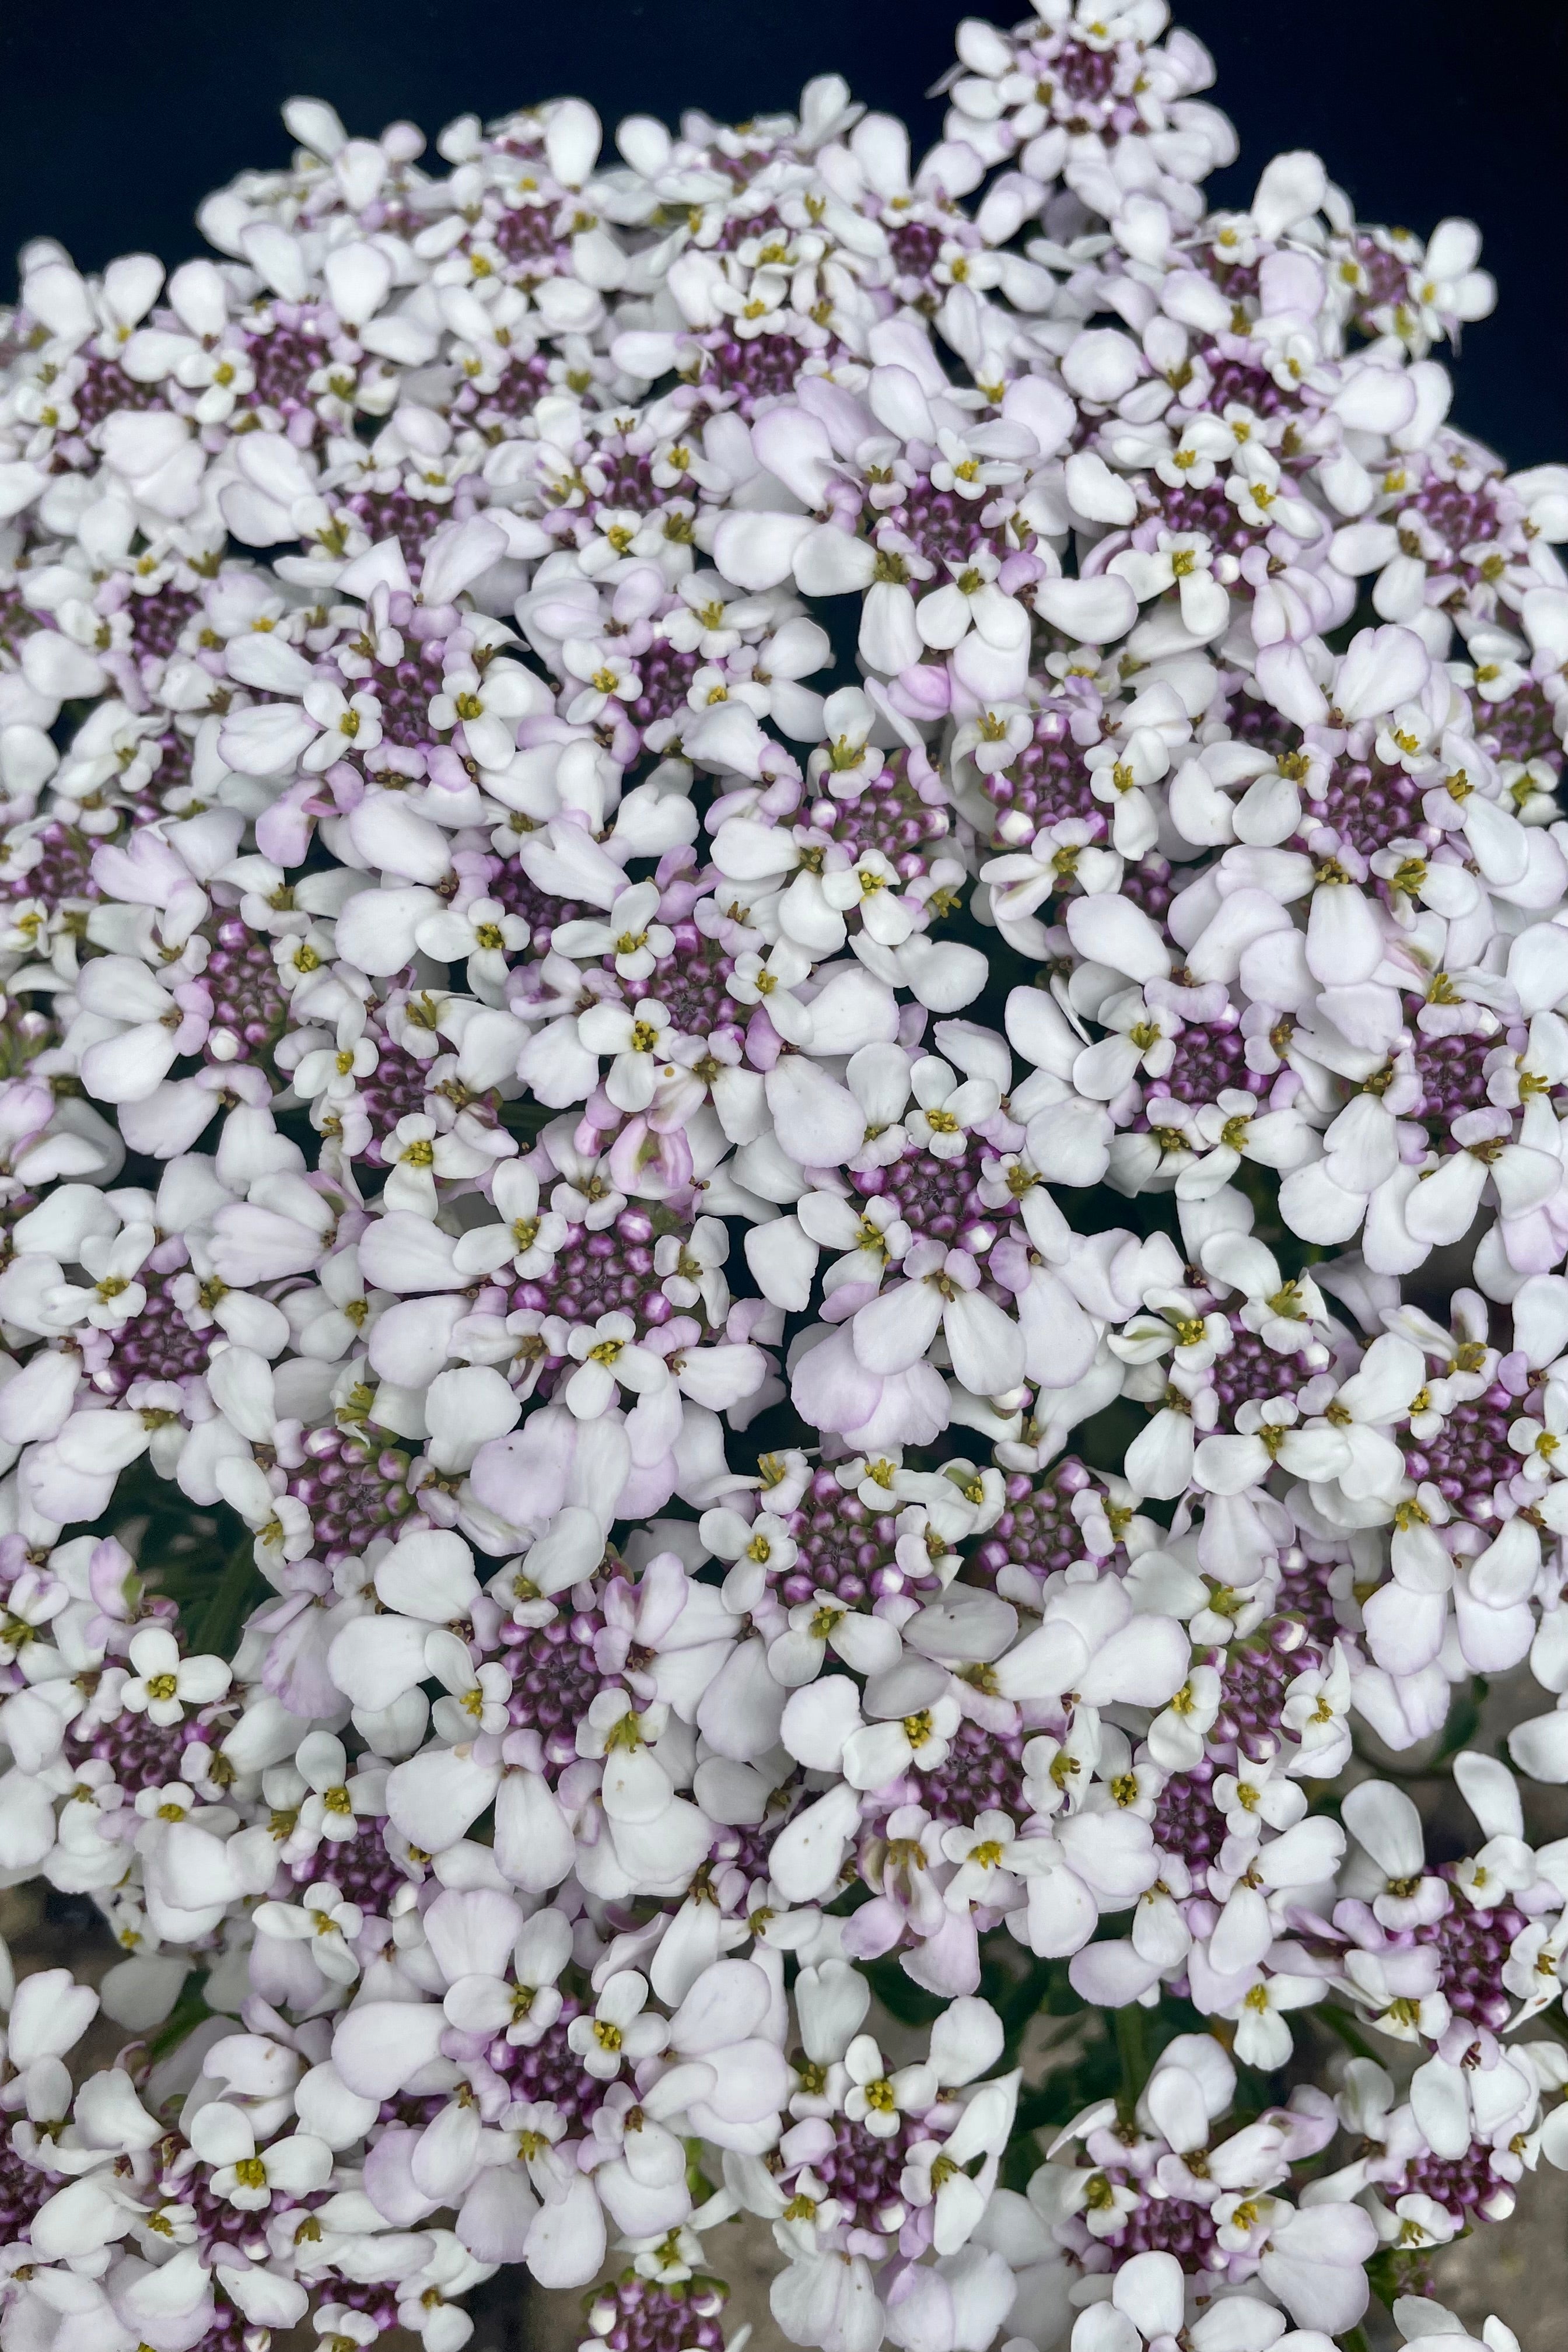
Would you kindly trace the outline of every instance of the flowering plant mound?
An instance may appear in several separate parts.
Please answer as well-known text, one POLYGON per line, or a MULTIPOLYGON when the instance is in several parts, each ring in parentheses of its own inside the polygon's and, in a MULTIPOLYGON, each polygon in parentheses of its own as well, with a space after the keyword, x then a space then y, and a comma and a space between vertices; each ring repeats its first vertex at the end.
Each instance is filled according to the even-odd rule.
POLYGON ((5 1979, 2 2325, 18 2352, 253 2352, 309 2320, 330 2352, 402 2328, 458 2352, 468 2294, 507 2265, 586 2297, 586 2341, 629 2352, 723 2352, 723 2268, 740 2216, 773 2231, 776 2329, 821 2352, 1333 2352, 1380 2295, 1412 2348, 1472 2341, 1429 2293, 1431 2251, 1509 2212, 1526 2168, 1568 2161, 1568 1841, 1542 1843, 1524 1781, 1568 1782, 1568 834, 1557 795, 1568 709, 1568 468, 1513 473, 1453 425, 1439 346, 1492 304, 1473 227, 1364 228, 1310 153, 1276 157, 1246 212, 1210 210, 1204 179, 1236 152, 1203 48, 1147 0, 1102 13, 1045 0, 1016 32, 967 21, 931 154, 826 76, 790 117, 601 126, 581 100, 374 140, 299 100, 289 169, 244 174, 201 209, 212 260, 120 259, 95 278, 39 241, 0 327, 0 1867, 95 1920, 79 1963, 5 1979))

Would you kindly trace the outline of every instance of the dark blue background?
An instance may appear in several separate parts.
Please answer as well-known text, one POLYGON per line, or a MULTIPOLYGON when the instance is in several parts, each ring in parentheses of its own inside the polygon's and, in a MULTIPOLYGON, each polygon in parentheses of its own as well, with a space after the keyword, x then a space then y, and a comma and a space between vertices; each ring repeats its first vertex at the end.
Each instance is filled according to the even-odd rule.
MULTIPOLYGON (((590 98, 609 123, 634 108, 671 118, 694 102, 728 120, 791 103, 807 75, 834 67, 868 103, 904 114, 921 141, 936 135, 942 108, 923 93, 950 62, 958 8, 924 0, 619 0, 522 6, 482 0, 82 0, 59 8, 0 0, 0 256, 36 233, 58 236, 86 268, 129 249, 151 249, 174 262, 195 248, 191 215, 200 196, 244 166, 286 160, 278 104, 298 91, 329 98, 360 133, 408 116, 431 133, 462 110, 489 114, 566 91, 590 98)), ((1242 131, 1243 162, 1212 184, 1222 201, 1245 202, 1263 160, 1281 146, 1315 146, 1366 218, 1426 230, 1447 211, 1478 219, 1501 293, 1499 313, 1472 331, 1459 367, 1458 419, 1519 465, 1568 455, 1568 0, 1482 6, 1475 0, 1178 0, 1175 13, 1215 54, 1219 100, 1242 131)), ((1005 1, 978 12, 1015 21, 1005 1)))

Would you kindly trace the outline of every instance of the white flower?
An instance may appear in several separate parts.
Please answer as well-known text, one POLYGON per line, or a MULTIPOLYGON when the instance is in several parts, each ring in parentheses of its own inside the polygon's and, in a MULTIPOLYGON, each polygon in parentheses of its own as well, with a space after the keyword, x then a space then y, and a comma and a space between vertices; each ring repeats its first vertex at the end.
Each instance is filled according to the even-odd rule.
POLYGON ((287 1940, 307 1942, 311 1959, 330 1981, 347 1984, 359 1975, 359 1958, 351 1948, 362 1930, 363 1913, 357 1905, 343 1900, 334 1885, 323 1884, 309 1887, 299 1906, 271 1900, 259 1906, 256 1915, 258 1932, 287 1940))
POLYGON ((637 668, 622 655, 599 641, 568 639, 561 649, 563 665, 573 677, 583 681, 582 690, 571 699, 565 714, 573 725, 591 725, 600 719, 610 701, 634 702, 641 688, 637 668))
POLYGON ((1254 1970, 1254 1980, 1241 1996, 1220 2012, 1235 2021, 1235 2053, 1244 2064, 1276 2067, 1288 2063, 1293 2044, 1290 2029, 1285 2019, 1291 2009, 1319 2001, 1325 1992, 1322 1982, 1316 1978, 1254 1970))
POLYGON ((876 2041, 868 2034, 858 2034, 850 2042, 843 2060, 849 2084, 845 2099, 845 2111, 851 2121, 858 2123, 874 2137, 889 2138, 898 2132, 903 2115, 911 2110, 918 2112, 932 2104, 937 2088, 936 2076, 929 2064, 914 2064, 889 2072, 876 2041))
POLYGON ((1138 2352, 1145 2344, 1163 2352, 1165 2346, 1184 2337, 1198 2352, 1268 2352, 1281 2332, 1281 2317, 1274 2305, 1239 2294, 1188 2320, 1186 2282, 1175 2256, 1158 2251, 1136 2253, 1117 2267, 1109 2303, 1098 2303, 1077 2318, 1071 2339, 1072 2352, 1138 2352))
POLYGON ((858 909, 866 933, 884 946, 896 947, 910 936, 915 926, 913 914, 899 894, 900 878, 892 863, 878 850, 862 851, 854 864, 825 873, 821 889, 828 905, 843 912, 858 909))
POLYGON ((1018 1327, 980 1290, 980 1273, 973 1258, 964 1250, 944 1251, 938 1243, 918 1242, 907 1253, 900 1271, 904 1276, 857 1313, 851 1327, 856 1358, 868 1370, 884 1374, 900 1372, 923 1357, 941 1328, 958 1380, 973 1395, 1003 1395, 1018 1385, 1024 1371, 1024 1340, 1018 1327))
POLYGON ((609 1976, 602 1989, 593 2015, 575 2018, 568 2029, 567 2041, 588 2074, 602 2081, 614 2081, 624 2063, 632 2064, 663 2048, 668 2030, 662 2020, 644 2013, 649 1991, 646 1979, 635 1970, 620 1970, 609 1976))
POLYGON ((579 1364, 565 1386, 564 1400, 573 1415, 589 1420, 609 1409, 618 1387, 644 1396, 663 1387, 668 1376, 660 1358, 636 1343, 636 1324, 629 1315, 617 1311, 599 1317, 594 1325, 575 1327, 567 1337, 567 1349, 579 1364))
POLYGON ((202 2160, 213 2167, 212 2191, 242 2211, 266 2212, 276 2192, 297 2197, 324 2188, 331 2168, 331 2152, 325 2142, 308 2133, 292 2134, 259 2147, 249 2120, 239 2107, 221 2099, 203 2106, 188 2132, 192 2147, 202 2160))
POLYGON ((132 1635, 128 1653, 133 1672, 121 1687, 121 1704, 134 1712, 146 1714, 150 1721, 165 1728, 182 1722, 186 1706, 201 1706, 223 1696, 230 1684, 230 1671, 220 1659, 211 1656, 184 1657, 174 1636, 161 1626, 148 1626, 132 1635))
POLYGON ((954 1159, 963 1152, 968 1129, 994 1117, 999 1104, 999 1092, 991 1079, 975 1076, 962 1081, 953 1070, 933 1056, 921 1056, 910 1070, 910 1084, 918 1108, 908 1114, 905 1124, 909 1136, 926 1146, 938 1159, 954 1159))
POLYGON ((918 600, 915 614, 916 627, 924 645, 945 651, 955 648, 973 627, 988 648, 1003 655, 1016 655, 1027 641, 1028 621, 1025 608, 995 584, 1000 563, 991 551, 980 549, 967 562, 947 562, 950 582, 918 600))
POLYGON ((486 770, 504 770, 516 751, 518 721, 538 706, 537 682, 519 665, 503 659, 489 663, 482 675, 473 665, 460 665, 445 672, 441 691, 429 701, 431 729, 442 733, 460 727, 469 752, 486 770))
POLYGON ((381 708, 374 695, 361 691, 346 698, 339 688, 326 680, 316 680, 305 688, 302 699, 304 712, 321 731, 302 753, 301 765, 310 772, 320 772, 351 752, 362 755, 374 751, 382 740, 381 708))
POLYGON ((602 1001, 592 1005, 577 1021, 577 1034, 583 1045, 591 1054, 614 1057, 605 1082, 607 1095, 618 1109, 628 1112, 645 1111, 652 1101, 658 1079, 658 1066, 668 1054, 671 1022, 664 1004, 654 998, 642 998, 632 1008, 602 1001))
POLYGON ((1331 1426, 1298 1428, 1296 1407, 1283 1398, 1257 1408, 1255 1427, 1236 1436, 1212 1435, 1204 1438, 1195 1450, 1194 1470, 1199 1485, 1218 1495, 1235 1495, 1264 1483, 1276 1463, 1289 1475, 1322 1481, 1333 1478, 1350 1459, 1349 1447, 1342 1433, 1331 1426))
POLYGON ((656 884, 638 883, 619 893, 602 921, 590 919, 569 921, 559 927, 552 941, 557 952, 581 959, 613 958, 617 975, 628 983, 647 980, 658 961, 670 954, 675 935, 657 919, 660 895, 656 884))
POLYGON ((520 918, 508 912, 497 898, 483 897, 469 901, 460 911, 453 909, 425 918, 416 925, 416 941, 425 952, 447 962, 465 961, 468 988, 489 1002, 500 1003, 510 962, 530 943, 530 927, 520 918))
POLYGON ((510 1263, 518 1279, 528 1279, 546 1271, 572 1233, 566 1218, 554 1209, 541 1210, 539 1175, 521 1158, 501 1161, 495 1169, 489 1188, 492 1205, 500 1213, 501 1223, 472 1226, 459 1239, 454 1254, 454 1266, 466 1274, 493 1274, 510 1263))
POLYGON ((400 1118, 383 1150, 388 1171, 384 1195, 386 1207, 434 1219, 437 1211, 437 1180, 473 1177, 487 1171, 494 1155, 461 1127, 441 1130, 430 1117, 420 1111, 400 1118))

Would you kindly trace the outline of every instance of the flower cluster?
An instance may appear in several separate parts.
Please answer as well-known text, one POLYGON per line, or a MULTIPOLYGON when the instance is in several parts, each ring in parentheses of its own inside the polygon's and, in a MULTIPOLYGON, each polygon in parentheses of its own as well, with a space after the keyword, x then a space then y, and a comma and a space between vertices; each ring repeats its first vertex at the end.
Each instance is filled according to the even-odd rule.
POLYGON ((1204 50, 1152 1, 1038 0, 1026 26, 962 25, 942 140, 927 157, 827 76, 785 117, 602 126, 574 99, 500 119, 353 138, 323 104, 291 104, 292 165, 243 175, 200 213, 214 258, 81 272, 37 242, 0 337, 0 1872, 86 1906, 116 1953, 5 1981, 2 2324, 28 2352, 251 2352, 310 2319, 329 2352, 401 2328, 460 2352, 468 2294, 506 2265, 588 2295, 588 2342, 635 2352, 721 2352, 725 2231, 772 2229, 777 2328, 821 2352, 1327 2352, 1383 2294, 1411 2346, 1469 2341, 1426 2292, 1429 2252, 1506 2213, 1538 2158, 1568 2166, 1568 1845, 1531 1837, 1520 1780, 1568 1781, 1568 831, 1557 798, 1568 714, 1568 467, 1513 474, 1453 425, 1439 346, 1492 304, 1473 227, 1366 228, 1310 153, 1276 157, 1245 213, 1210 210, 1202 184, 1236 152, 1204 50), (1420 1811, 1389 1759, 1415 1749, 1463 1796, 1471 1832, 1420 1811), (1500 1759, 1474 1702, 1526 1661, 1536 1681, 1500 1759), (1072 2066, 1042 2065, 1041 2017, 1065 2020, 1072 2066))

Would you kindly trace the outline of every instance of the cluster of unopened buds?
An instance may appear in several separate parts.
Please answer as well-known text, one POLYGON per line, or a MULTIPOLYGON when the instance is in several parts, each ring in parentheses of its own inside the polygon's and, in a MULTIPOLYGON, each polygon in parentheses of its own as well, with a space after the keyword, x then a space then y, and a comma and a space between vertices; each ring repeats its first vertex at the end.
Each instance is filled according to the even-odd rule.
POLYGON ((962 25, 942 141, 916 165, 904 130, 824 77, 789 117, 602 126, 581 100, 374 140, 298 101, 289 168, 242 175, 199 215, 214 260, 120 259, 95 278, 39 241, 0 325, 0 1881, 38 1880, 105 1931, 85 1959, 5 1982, 0 2327, 16 2352, 247 2352, 310 2323, 330 2352, 402 2328, 458 2352, 469 2294, 507 2265, 586 2296, 585 2342, 620 2352, 723 2352, 726 2243, 772 2227, 777 2329, 821 2352, 1334 2352, 1382 2294, 1411 2348, 1473 2344, 1429 2292, 1433 2250, 1506 2214, 1538 2158, 1568 2165, 1568 1845, 1531 1838, 1521 1782, 1568 1782, 1568 833, 1556 797, 1568 712, 1568 467, 1514 474, 1453 425, 1439 345, 1491 307, 1474 228, 1366 229, 1310 153, 1275 158, 1245 213, 1209 210, 1203 182, 1236 152, 1204 50, 1150 0, 1100 12, 1043 0, 1023 27, 962 25), (1433 1840, 1392 1756, 1449 1771, 1474 1832, 1433 1840), (1494 1741, 1475 1696, 1511 1669, 1541 1685, 1494 1741), (1040 2019, 1090 2043, 1064 2110, 1040 2019))

